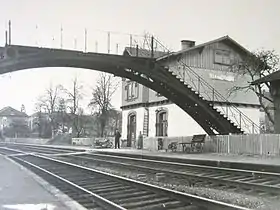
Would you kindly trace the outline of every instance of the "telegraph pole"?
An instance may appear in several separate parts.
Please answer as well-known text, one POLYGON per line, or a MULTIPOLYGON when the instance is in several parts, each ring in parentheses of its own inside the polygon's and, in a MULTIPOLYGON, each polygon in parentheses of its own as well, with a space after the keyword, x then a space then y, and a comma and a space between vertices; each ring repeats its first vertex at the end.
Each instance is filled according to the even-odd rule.
POLYGON ((9 33, 9 42, 8 42, 10 46, 11 44, 11 20, 9 20, 8 25, 9 29, 8 27, 9 33))
POLYGON ((8 32, 9 31, 5 30, 5 46, 9 45, 8 44, 8 32))

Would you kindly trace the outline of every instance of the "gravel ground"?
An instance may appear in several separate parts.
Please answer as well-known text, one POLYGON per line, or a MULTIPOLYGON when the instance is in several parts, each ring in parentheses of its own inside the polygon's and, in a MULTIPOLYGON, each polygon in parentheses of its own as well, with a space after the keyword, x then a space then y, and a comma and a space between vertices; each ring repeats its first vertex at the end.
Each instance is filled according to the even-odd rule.
POLYGON ((79 161, 73 161, 77 164, 83 165, 92 168, 102 171, 121 176, 141 181, 163 187, 191 194, 196 195, 215 200, 238 205, 252 209, 265 210, 280 210, 280 201, 272 201, 256 196, 241 194, 239 193, 210 188, 199 186, 190 186, 188 182, 185 180, 163 178, 158 180, 155 175, 144 173, 143 172, 131 169, 126 169, 107 165, 90 163, 83 164, 79 161), (139 174, 145 174, 147 178, 141 179, 139 178, 139 174))

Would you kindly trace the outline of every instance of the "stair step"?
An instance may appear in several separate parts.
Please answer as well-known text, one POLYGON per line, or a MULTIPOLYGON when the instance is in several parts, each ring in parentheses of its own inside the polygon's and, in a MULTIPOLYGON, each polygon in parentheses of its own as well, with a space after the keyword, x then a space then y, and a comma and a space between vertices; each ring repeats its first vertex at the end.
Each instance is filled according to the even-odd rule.
MULTIPOLYGON (((185 87, 192 91, 197 97, 198 95, 198 99, 203 101, 207 101, 208 106, 209 104, 210 110, 212 107, 212 111, 215 111, 218 115, 222 116, 225 120, 229 122, 229 124, 237 130, 240 131, 240 129, 220 110, 214 107, 214 105, 210 103, 196 90, 186 82, 176 73, 169 68, 170 67, 164 67, 169 73, 177 79, 183 84, 185 85, 185 87)), ((199 111, 196 110, 198 105, 197 106, 193 106, 185 107, 190 110, 194 109, 193 111, 194 115, 196 113, 197 115, 199 111)), ((220 130, 217 128, 216 129, 215 122, 213 126, 212 123, 207 120, 207 124, 211 125, 211 127, 215 127, 214 129, 216 130, 220 130)), ((144 122, 148 121, 148 116, 144 116, 144 122)), ((176 95, 175 93, 170 91, 171 90, 166 90, 172 94, 170 95, 176 95)), ((149 125, 144 125, 144 131, 148 126, 149 125)))

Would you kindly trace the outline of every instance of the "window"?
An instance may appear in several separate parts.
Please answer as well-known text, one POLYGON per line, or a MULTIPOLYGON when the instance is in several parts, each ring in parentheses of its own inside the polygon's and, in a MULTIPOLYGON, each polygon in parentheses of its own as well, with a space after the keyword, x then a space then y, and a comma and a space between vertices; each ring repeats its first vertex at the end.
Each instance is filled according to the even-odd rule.
POLYGON ((167 118, 167 111, 163 110, 159 111, 158 111, 156 115, 156 136, 167 136, 168 121, 167 118))
POLYGON ((134 82, 130 82, 126 84, 125 89, 125 98, 126 96, 125 100, 130 100, 138 98, 139 91, 139 87, 138 83, 134 82))
POLYGON ((129 86, 130 85, 126 84, 124 89, 125 95, 125 100, 128 100, 129 96, 129 86))
POLYGON ((214 51, 215 55, 214 53, 214 63, 219 64, 225 65, 229 65, 231 64, 230 57, 230 51, 226 50, 222 50, 218 49, 214 51))

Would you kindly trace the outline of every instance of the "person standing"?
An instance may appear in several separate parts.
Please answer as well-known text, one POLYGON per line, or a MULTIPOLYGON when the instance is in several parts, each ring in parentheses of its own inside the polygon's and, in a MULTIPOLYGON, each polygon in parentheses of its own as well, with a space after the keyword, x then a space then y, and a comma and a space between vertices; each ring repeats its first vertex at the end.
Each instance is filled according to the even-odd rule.
POLYGON ((143 149, 143 136, 140 130, 140 133, 138 137, 138 141, 137 148, 139 149, 143 149))
POLYGON ((115 134, 115 149, 120 148, 120 139, 121 135, 118 129, 116 129, 115 134))

